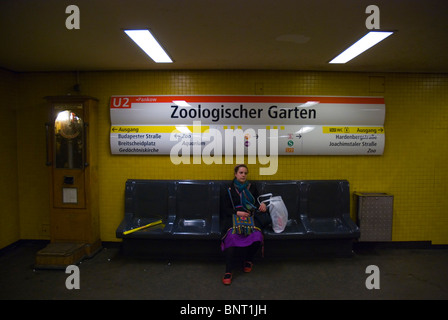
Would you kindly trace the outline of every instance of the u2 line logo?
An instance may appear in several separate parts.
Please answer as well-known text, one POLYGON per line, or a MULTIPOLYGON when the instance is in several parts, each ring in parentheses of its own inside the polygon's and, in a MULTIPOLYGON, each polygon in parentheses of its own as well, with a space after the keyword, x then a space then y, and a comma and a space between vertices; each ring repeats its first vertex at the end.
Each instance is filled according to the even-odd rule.
POLYGON ((131 108, 130 99, 126 97, 115 97, 113 98, 112 99, 112 107, 115 108, 131 108))

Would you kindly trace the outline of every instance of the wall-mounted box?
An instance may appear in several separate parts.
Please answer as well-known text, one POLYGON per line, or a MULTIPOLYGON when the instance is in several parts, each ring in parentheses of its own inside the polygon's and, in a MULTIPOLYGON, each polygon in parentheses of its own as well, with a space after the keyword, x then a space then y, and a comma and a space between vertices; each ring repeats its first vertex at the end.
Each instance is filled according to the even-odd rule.
POLYGON ((393 195, 385 193, 372 193, 356 192, 354 193, 357 218, 357 223, 360 228, 361 235, 359 241, 392 241, 393 210, 393 195))

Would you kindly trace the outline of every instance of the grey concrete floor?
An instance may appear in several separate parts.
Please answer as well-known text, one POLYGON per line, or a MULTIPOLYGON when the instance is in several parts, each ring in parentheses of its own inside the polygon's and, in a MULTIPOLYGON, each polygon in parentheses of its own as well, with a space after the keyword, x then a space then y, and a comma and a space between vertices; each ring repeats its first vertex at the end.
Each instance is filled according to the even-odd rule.
POLYGON ((376 300, 380 299, 395 300, 448 299, 448 249, 404 249, 390 248, 361 250, 349 258, 306 258, 283 261, 279 260, 258 259, 251 273, 235 272, 231 286, 225 286, 220 282, 225 267, 221 261, 153 260, 121 256, 118 244, 107 244, 95 257, 83 261, 79 264, 80 288, 69 290, 66 286, 66 280, 70 275, 61 270, 35 270, 33 266, 36 252, 44 246, 41 242, 23 242, 0 251, 0 299, 91 300, 95 299, 122 300, 132 299, 181 300, 306 300, 313 299, 376 300), (378 267, 379 289, 366 289, 366 280, 371 274, 366 272, 366 268, 372 264, 378 267))

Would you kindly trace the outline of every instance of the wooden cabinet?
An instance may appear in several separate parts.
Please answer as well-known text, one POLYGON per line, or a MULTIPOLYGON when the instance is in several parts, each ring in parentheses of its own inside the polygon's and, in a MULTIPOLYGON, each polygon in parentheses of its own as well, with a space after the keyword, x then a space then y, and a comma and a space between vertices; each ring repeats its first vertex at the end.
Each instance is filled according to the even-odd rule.
POLYGON ((96 129, 97 99, 86 96, 51 96, 45 98, 49 105, 49 121, 46 125, 47 153, 47 163, 50 173, 50 234, 51 242, 47 247, 37 253, 36 260, 36 267, 43 267, 58 268, 77 263, 81 258, 92 256, 101 248, 101 243, 99 231, 97 138, 96 129))

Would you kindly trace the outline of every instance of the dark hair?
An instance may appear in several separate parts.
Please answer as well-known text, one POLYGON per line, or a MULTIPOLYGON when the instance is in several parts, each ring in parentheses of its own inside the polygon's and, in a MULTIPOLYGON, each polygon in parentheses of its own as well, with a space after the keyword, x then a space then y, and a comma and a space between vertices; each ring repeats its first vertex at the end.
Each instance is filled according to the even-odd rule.
POLYGON ((249 173, 248 167, 244 164, 238 164, 240 165, 236 165, 234 169, 234 171, 235 175, 238 171, 240 167, 243 167, 247 169, 247 173, 249 173))

